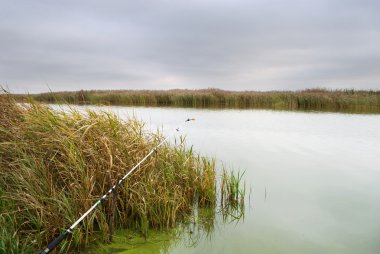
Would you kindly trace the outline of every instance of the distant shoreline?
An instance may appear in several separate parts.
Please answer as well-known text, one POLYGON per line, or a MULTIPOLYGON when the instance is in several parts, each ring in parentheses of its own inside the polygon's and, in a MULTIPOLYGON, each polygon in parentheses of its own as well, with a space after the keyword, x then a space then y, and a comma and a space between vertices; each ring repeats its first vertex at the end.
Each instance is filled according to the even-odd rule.
POLYGON ((16 99, 20 101, 25 101, 29 96, 38 101, 48 103, 65 103, 83 105, 107 105, 130 106, 155 106, 197 108, 218 108, 255 109, 298 110, 329 111, 338 112, 369 113, 380 114, 380 90, 355 90, 349 89, 341 90, 311 89, 296 91, 230 91, 215 89, 190 90, 175 89, 173 90, 88 90, 57 92, 34 94, 27 95, 21 94, 15 94, 16 99))

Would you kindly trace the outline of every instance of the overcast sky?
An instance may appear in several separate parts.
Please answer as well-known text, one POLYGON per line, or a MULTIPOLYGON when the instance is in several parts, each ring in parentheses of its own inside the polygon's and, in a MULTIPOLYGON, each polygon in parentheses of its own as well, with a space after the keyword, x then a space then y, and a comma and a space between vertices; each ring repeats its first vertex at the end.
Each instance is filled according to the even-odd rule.
POLYGON ((161 89, 184 88, 196 89, 212 87, 231 90, 294 90, 315 87, 335 88, 380 89, 380 1, 323 0, 239 1, 206 0, 128 1, 92 0, 84 1, 0 0, 0 85, 7 86, 13 92, 35 92, 88 89, 161 89))

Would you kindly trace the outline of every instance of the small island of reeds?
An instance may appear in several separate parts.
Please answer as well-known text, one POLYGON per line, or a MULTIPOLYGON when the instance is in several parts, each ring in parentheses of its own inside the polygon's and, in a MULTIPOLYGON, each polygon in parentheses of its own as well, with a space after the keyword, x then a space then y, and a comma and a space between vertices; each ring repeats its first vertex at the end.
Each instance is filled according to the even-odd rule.
MULTIPOLYGON (((0 253, 34 253, 42 248, 75 221, 121 177, 150 151, 163 138, 161 134, 146 131, 143 124, 135 119, 121 120, 113 113, 96 111, 79 112, 74 109, 67 111, 53 110, 49 107, 30 100, 27 104, 18 104, 10 95, 0 95, 0 253)), ((114 201, 108 200, 90 214, 58 248, 61 253, 84 248, 92 243, 109 241, 110 215, 112 214, 115 228, 132 230, 147 238, 149 229, 162 230, 173 228, 184 222, 193 209, 214 208, 218 199, 225 206, 243 203, 244 192, 239 190, 240 177, 220 172, 221 181, 217 181, 218 174, 215 161, 196 154, 185 146, 182 138, 178 145, 164 144, 125 182, 118 187, 118 193, 114 201)))
MULTIPOLYGON (((73 92, 56 92, 36 94, 29 95, 36 100, 47 103, 60 103, 109 105, 142 106, 190 107, 199 108, 237 108, 241 109, 252 108, 284 110, 297 110, 328 111, 362 113, 380 113, 380 91, 364 90, 354 90, 350 89, 342 90, 312 89, 297 91, 269 91, 265 92, 253 91, 229 91, 217 89, 185 90, 176 89, 174 90, 89 90, 84 90, 73 92)), ((15 96, 20 100, 27 97, 23 95, 15 96)))

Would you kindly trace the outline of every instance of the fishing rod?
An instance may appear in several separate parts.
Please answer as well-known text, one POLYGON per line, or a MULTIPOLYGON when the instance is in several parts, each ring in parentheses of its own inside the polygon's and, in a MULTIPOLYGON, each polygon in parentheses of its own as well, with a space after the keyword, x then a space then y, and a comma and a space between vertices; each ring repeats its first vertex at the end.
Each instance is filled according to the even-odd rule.
MULTIPOLYGON (((101 203, 101 201, 105 200, 108 195, 112 193, 115 189, 117 185, 121 184, 126 178, 148 158, 167 140, 169 136, 167 136, 157 145, 141 160, 126 174, 114 185, 98 200, 76 221, 68 228, 56 238, 51 242, 50 242, 46 248, 42 250, 40 254, 45 254, 49 253, 54 249, 66 238, 68 234, 72 233, 75 227, 88 216, 91 212, 93 210, 101 203)), ((196 120, 193 118, 188 118, 186 121, 181 124, 181 126, 185 123, 196 120)), ((180 127, 177 127, 176 130, 178 132, 180 127)))

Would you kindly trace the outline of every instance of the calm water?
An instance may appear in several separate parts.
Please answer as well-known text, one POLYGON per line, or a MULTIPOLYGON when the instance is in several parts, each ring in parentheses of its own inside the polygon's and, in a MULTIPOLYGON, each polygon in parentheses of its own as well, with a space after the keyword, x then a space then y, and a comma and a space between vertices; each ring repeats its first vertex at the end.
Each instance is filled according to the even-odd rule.
POLYGON ((216 227, 215 231, 211 238, 202 238, 194 247, 188 247, 180 241, 176 243, 163 240, 155 241, 134 245, 132 253, 160 253, 163 244, 170 245, 170 253, 379 253, 380 245, 380 115, 356 115, 350 114, 285 112, 261 110, 208 110, 161 108, 115 107, 103 107, 117 113, 123 118, 134 115, 146 122, 148 128, 154 129, 161 126, 166 134, 173 136, 173 129, 182 121, 188 117, 195 117, 197 121, 182 128, 182 133, 187 135, 187 143, 200 153, 214 157, 230 167, 245 170, 245 178, 248 186, 252 186, 251 207, 247 207, 244 221, 216 227))

